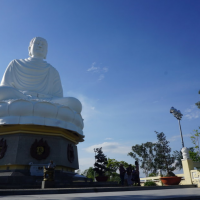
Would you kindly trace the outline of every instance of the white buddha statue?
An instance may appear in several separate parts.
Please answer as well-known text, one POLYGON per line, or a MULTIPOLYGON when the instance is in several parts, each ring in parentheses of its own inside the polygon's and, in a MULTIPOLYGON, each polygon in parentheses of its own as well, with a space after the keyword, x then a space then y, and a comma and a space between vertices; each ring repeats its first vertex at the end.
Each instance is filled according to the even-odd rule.
POLYGON ((43 59, 46 59, 48 45, 46 40, 40 37, 36 37, 31 40, 28 50, 30 58, 24 59, 18 59, 11 61, 6 70, 3 76, 0 87, 0 100, 21 99, 43 99, 50 102, 59 104, 70 107, 73 110, 80 114, 82 109, 82 105, 81 105, 80 101, 75 98, 71 97, 63 97, 63 91, 59 74, 57 70, 43 59))

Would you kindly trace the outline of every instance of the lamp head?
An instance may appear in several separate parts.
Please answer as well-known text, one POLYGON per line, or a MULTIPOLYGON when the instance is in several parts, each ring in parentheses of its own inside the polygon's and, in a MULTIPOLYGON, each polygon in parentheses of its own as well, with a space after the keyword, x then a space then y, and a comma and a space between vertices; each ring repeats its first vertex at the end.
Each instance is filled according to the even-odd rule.
POLYGON ((175 111, 174 107, 171 107, 170 112, 171 113, 173 113, 175 111))

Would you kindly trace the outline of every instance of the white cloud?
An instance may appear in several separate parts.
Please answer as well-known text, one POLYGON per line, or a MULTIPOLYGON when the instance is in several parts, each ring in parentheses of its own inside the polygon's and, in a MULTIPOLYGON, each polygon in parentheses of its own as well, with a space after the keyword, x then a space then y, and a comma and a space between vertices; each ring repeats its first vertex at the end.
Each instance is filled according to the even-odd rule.
MULTIPOLYGON (((176 135, 172 137, 169 139, 170 142, 174 142, 175 141, 181 137, 180 135, 176 135)), ((188 134, 186 134, 182 136, 184 137, 182 138, 186 137, 190 137, 192 135, 188 134)))
POLYGON ((94 100, 91 99, 82 95, 78 98, 82 104, 83 109, 82 111, 82 115, 84 119, 85 122, 94 117, 95 113, 96 115, 98 111, 96 109, 94 105, 95 104, 94 100))
POLYGON ((104 79, 105 76, 102 74, 100 75, 98 80, 100 81, 100 80, 104 79))
POLYGON ((90 68, 86 70, 89 72, 101 73, 100 74, 100 75, 98 79, 98 81, 100 81, 104 79, 105 77, 105 73, 109 72, 108 71, 108 68, 107 67, 103 67, 95 66, 98 64, 95 62, 93 62, 90 68))
POLYGON ((106 72, 108 72, 108 68, 107 67, 103 67, 103 71, 106 72))
POLYGON ((87 71, 96 72, 100 71, 99 70, 99 67, 95 67, 96 63, 97 62, 93 62, 91 66, 87 71))
POLYGON ((105 138, 105 140, 112 140, 112 138, 105 138))
POLYGON ((106 152, 119 154, 123 154, 127 155, 129 151, 130 153, 131 149, 131 146, 123 145, 122 145, 117 142, 104 142, 100 144, 96 144, 91 146, 87 148, 85 148, 86 151, 90 153, 94 153, 94 148, 98 148, 102 147, 103 151, 103 152, 107 153, 106 152))
POLYGON ((184 113, 185 113, 184 116, 185 118, 190 119, 194 119, 199 118, 200 114, 200 110, 198 109, 196 105, 191 105, 190 108, 186 109, 184 113))
POLYGON ((200 112, 198 111, 191 113, 185 115, 186 118, 190 119, 194 119, 199 118, 200 112))

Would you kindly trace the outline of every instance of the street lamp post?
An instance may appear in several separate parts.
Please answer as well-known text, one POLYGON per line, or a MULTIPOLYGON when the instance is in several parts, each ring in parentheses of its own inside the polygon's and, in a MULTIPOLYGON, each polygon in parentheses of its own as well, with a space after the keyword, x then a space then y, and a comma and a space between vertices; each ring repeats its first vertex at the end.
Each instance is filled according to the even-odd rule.
POLYGON ((181 126, 180 121, 183 115, 180 111, 181 110, 178 110, 173 107, 171 107, 170 112, 171 113, 175 116, 173 117, 176 117, 178 119, 180 132, 182 141, 182 147, 184 147, 184 143, 183 139, 181 126))

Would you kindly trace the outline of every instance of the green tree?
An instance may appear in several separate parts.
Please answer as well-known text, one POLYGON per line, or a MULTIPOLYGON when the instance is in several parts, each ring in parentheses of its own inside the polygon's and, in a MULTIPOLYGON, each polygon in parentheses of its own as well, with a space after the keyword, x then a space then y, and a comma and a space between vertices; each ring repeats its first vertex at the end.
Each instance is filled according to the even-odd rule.
MULTIPOLYGON (((124 164, 123 165, 126 169, 129 165, 127 162, 123 161, 116 161, 118 160, 108 158, 107 164, 106 167, 109 168, 109 172, 108 172, 110 177, 110 181, 115 181, 120 182, 120 177, 118 172, 117 174, 117 170, 119 169, 120 164, 124 164)), ((134 165, 132 165, 130 166, 134 167, 134 165)))
POLYGON ((109 167, 108 169, 106 166, 108 162, 107 163, 107 159, 102 150, 102 146, 101 148, 96 148, 97 154, 95 157, 96 161, 94 165, 93 171, 94 170, 97 174, 98 172, 99 176, 104 176, 106 171, 109 171, 109 167))
MULTIPOLYGON (((200 101, 196 102, 198 103, 195 103, 198 108, 200 109, 200 101)), ((198 93, 200 94, 200 89, 198 93)))
MULTIPOLYGON (((85 177, 89 178, 93 179, 94 182, 94 171, 93 167, 89 167, 88 169, 84 170, 82 174, 80 175, 87 176, 85 177)), ((95 174, 96 177, 98 174, 95 174)))
POLYGON ((195 152, 194 147, 190 147, 189 150, 189 155, 192 160, 196 162, 200 162, 200 157, 198 152, 195 152))
POLYGON ((157 165, 156 167, 154 160, 156 155, 155 149, 155 145, 157 144, 151 142, 148 142, 144 143, 140 144, 142 145, 137 144, 134 146, 132 146, 132 152, 129 152, 128 155, 135 159, 137 161, 141 163, 141 166, 140 166, 143 170, 143 171, 148 177, 148 173, 156 173, 157 169, 157 165))
POLYGON ((191 133, 191 137, 190 137, 192 141, 192 142, 194 145, 194 147, 190 147, 189 149, 189 153, 190 157, 193 161, 200 162, 200 153, 199 140, 200 132, 199 134, 198 130, 193 130, 194 133, 191 133))
MULTIPOLYGON (((116 172, 119 168, 120 164, 124 164, 123 165, 126 169, 129 165, 127 162, 123 161, 116 161, 118 160, 108 158, 106 167, 110 169, 110 172, 116 172)), ((132 166, 134 166, 133 164, 132 166)))
POLYGON ((118 160, 108 158, 106 168, 107 166, 110 170, 110 173, 115 172, 116 172, 119 167, 120 163, 119 165, 119 161, 116 161, 118 160))
POLYGON ((172 175, 174 173, 170 172, 176 169, 176 168, 181 169, 182 167, 182 163, 181 161, 182 157, 182 153, 177 151, 176 150, 172 156, 171 153, 171 149, 169 145, 169 141, 166 140, 166 135, 162 132, 160 133, 156 132, 157 136, 157 142, 155 143, 150 142, 142 143, 141 145, 137 144, 134 146, 132 146, 132 151, 127 154, 132 157, 137 161, 140 161, 141 165, 140 167, 142 168, 147 177, 149 173, 149 175, 153 175, 157 174, 157 169, 161 169, 165 172, 172 175), (172 165, 176 164, 175 165, 175 166, 172 165))
POLYGON ((170 176, 175 175, 171 172, 173 171, 177 168, 176 167, 172 165, 175 163, 175 157, 171 155, 171 149, 169 145, 169 141, 167 141, 165 134, 163 132, 159 133, 155 131, 157 135, 157 140, 158 140, 155 147, 156 155, 155 159, 154 159, 156 166, 157 164, 157 169, 160 169, 167 172, 168 176, 170 176))
POLYGON ((120 175, 118 173, 114 172, 110 175, 110 177, 109 181, 114 182, 118 182, 119 183, 121 179, 120 180, 120 175))
POLYGON ((192 136, 190 137, 192 141, 192 142, 195 146, 193 147, 195 148, 197 153, 200 154, 199 147, 199 140, 200 132, 199 134, 198 130, 193 130, 194 133, 190 135, 192 136))

